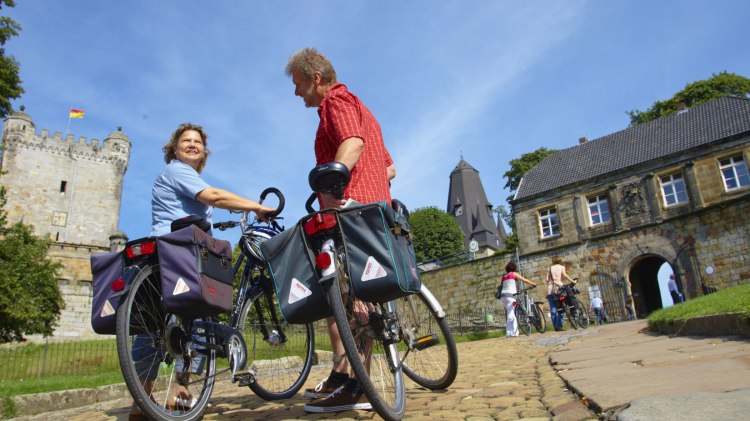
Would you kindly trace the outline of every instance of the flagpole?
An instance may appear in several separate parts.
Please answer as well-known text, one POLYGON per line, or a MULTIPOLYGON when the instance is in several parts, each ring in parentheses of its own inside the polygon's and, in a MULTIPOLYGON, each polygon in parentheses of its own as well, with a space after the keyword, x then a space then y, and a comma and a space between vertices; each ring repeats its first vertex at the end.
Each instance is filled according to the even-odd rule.
POLYGON ((69 115, 68 122, 66 132, 66 138, 69 133, 70 122, 71 120, 70 113, 69 111, 69 115))

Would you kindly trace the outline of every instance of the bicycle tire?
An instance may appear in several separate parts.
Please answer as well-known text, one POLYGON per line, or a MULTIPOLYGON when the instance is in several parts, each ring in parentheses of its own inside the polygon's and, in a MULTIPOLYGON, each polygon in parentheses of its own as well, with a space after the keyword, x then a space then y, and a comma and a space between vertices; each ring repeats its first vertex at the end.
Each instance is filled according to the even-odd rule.
POLYGON ((308 377, 314 360, 314 332, 312 324, 294 325, 281 321, 277 324, 273 322, 278 316, 273 300, 274 294, 270 297, 263 292, 253 300, 247 300, 241 310, 236 329, 242 333, 247 349, 249 368, 254 374, 255 380, 248 386, 257 396, 265 400, 274 400, 287 399, 293 396, 301 389, 308 377), (264 323, 259 323, 261 312, 264 323))
POLYGON ((400 421, 405 413, 405 387, 401 363, 396 340, 388 335, 395 330, 389 326, 396 313, 394 304, 388 303, 380 305, 359 300, 354 295, 346 277, 338 271, 332 280, 323 283, 349 363, 365 395, 368 399, 374 411, 387 421, 400 421), (360 344, 365 351, 364 361, 360 358, 359 349, 360 344), (350 292, 342 296, 342 287, 339 283, 344 283, 344 289, 350 292), (370 348, 365 338, 372 339, 370 348), (370 371, 366 366, 365 361, 369 361, 370 371), (368 314, 364 316, 364 309, 368 314))
POLYGON ((566 304, 563 305, 563 306, 566 317, 573 328, 577 330, 578 329, 576 317, 574 317, 573 312, 576 308, 572 308, 566 304))
POLYGON ((518 330, 525 335, 529 337, 531 329, 528 315, 521 305, 518 302, 514 309, 515 317, 517 322, 518 330))
POLYGON ((529 316, 533 318, 533 324, 535 329, 540 333, 544 333, 546 330, 546 319, 543 313, 537 304, 531 304, 531 316, 529 316))
POLYGON ((590 326, 590 320, 588 312, 581 308, 580 303, 581 302, 574 298, 573 302, 575 306, 575 318, 577 323, 580 328, 585 329, 590 326))
POLYGON ((417 384, 430 390, 440 390, 448 388, 455 380, 458 370, 458 354, 454 338, 446 320, 438 316, 420 289, 419 293, 396 300, 396 304, 402 330, 401 336, 408 349, 402 368, 405 375, 417 384), (420 344, 428 344, 426 347, 420 344))
MULTIPOLYGON (((216 368, 216 352, 195 347, 188 350, 180 349, 186 338, 191 338, 190 334, 185 334, 182 320, 166 311, 161 300, 161 289, 158 265, 146 265, 135 277, 131 283, 126 297, 117 310, 116 342, 119 360, 125 382, 137 406, 150 418, 177 421, 193 421, 202 417, 214 387, 216 368), (182 384, 196 401, 189 407, 177 407, 172 396, 174 384, 182 384), (147 370, 157 370, 150 395, 144 388, 141 377, 148 378, 147 370), (189 376, 183 376, 184 371, 180 367, 189 367, 189 376), (198 353, 199 358, 184 357, 191 353, 198 353), (134 357, 133 348, 139 356, 134 357)), ((212 342, 213 338, 208 338, 207 342, 212 342)))

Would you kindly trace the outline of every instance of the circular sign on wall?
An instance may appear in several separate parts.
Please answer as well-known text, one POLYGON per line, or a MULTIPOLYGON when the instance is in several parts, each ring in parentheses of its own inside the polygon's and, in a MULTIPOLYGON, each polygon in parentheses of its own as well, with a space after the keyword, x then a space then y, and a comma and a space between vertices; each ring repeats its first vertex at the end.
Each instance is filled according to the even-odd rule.
POLYGON ((478 250, 478 243, 477 241, 472 239, 469 244, 469 251, 472 252, 477 252, 478 250))
POLYGON ((714 273, 714 270, 713 266, 709 265, 708 265, 705 270, 706 273, 710 275, 714 273))

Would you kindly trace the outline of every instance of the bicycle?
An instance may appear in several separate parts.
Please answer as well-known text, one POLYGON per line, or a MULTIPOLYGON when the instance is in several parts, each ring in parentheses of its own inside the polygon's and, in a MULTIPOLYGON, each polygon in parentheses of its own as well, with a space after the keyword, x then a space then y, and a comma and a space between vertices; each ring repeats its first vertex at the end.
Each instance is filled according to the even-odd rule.
POLYGON ((531 286, 524 289, 517 294, 518 295, 517 302, 520 302, 528 318, 529 324, 533 326, 538 333, 544 333, 546 330, 547 322, 543 312, 540 307, 541 303, 540 301, 532 301, 528 293, 532 289, 537 286, 531 286))
POLYGON ((580 328, 584 329, 588 327, 590 323, 589 315, 587 310, 581 306, 580 301, 574 296, 580 293, 578 289, 572 284, 566 284, 559 288, 558 295, 558 312, 564 312, 572 327, 576 329, 580 328))
POLYGON ((347 209, 325 209, 317 212, 311 207, 318 193, 328 193, 340 198, 350 176, 348 169, 342 164, 336 162, 318 166, 311 171, 309 179, 313 193, 305 205, 310 215, 303 219, 307 236, 315 246, 317 266, 321 274, 321 282, 334 316, 350 364, 367 398, 375 411, 386 420, 399 420, 405 413, 404 373, 418 384, 433 390, 448 387, 455 379, 458 367, 458 356, 454 340, 446 321, 443 308, 424 284, 415 294, 380 303, 359 300, 348 272, 347 256, 341 231, 338 226, 337 212, 347 212, 347 209), (366 354, 360 357, 361 349, 367 350, 366 354), (402 357, 400 349, 406 349, 402 357))
POLYGON ((118 355, 125 382, 137 406, 150 418, 172 420, 189 421, 201 418, 214 388, 216 376, 229 371, 232 381, 242 387, 247 386, 258 396, 267 400, 286 399, 297 393, 308 377, 314 358, 314 334, 312 325, 290 325, 279 317, 274 286, 268 276, 266 267, 258 253, 258 244, 283 230, 274 219, 283 210, 284 197, 277 189, 268 188, 261 195, 261 204, 270 192, 278 197, 279 205, 270 222, 264 225, 257 223, 247 225, 248 213, 243 211, 238 221, 218 222, 212 226, 221 230, 238 226, 242 229, 239 257, 233 267, 235 283, 239 280, 228 324, 213 317, 193 319, 168 313, 163 305, 156 237, 143 238, 126 243, 126 265, 123 275, 125 297, 117 310, 116 335, 118 355), (149 370, 155 370, 156 378, 148 387, 141 380, 149 370), (228 358, 228 368, 220 368, 216 358, 228 358), (173 396, 174 388, 187 390, 188 396, 173 396), (247 360, 253 360, 248 368, 247 360))

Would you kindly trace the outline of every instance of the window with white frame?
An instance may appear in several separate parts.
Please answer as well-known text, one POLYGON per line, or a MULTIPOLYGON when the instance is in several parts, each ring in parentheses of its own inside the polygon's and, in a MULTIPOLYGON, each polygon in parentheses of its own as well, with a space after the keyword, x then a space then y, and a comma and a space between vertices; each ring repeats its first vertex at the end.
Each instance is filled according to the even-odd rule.
POLYGON ((663 195, 664 203, 666 207, 688 202, 688 197, 685 184, 682 175, 678 173, 672 174, 660 177, 660 181, 663 195))
POLYGON ((561 235, 560 234, 560 229, 558 217, 555 208, 547 208, 549 209, 539 210, 539 222, 541 234, 542 238, 549 238, 561 235))
POLYGON ((720 168, 725 185, 725 190, 728 192, 743 187, 750 186, 750 175, 748 171, 748 167, 741 154, 728 158, 719 160, 720 168))
POLYGON ((610 212, 606 195, 598 195, 596 196, 588 197, 588 206, 591 225, 597 225, 610 222, 610 212))

